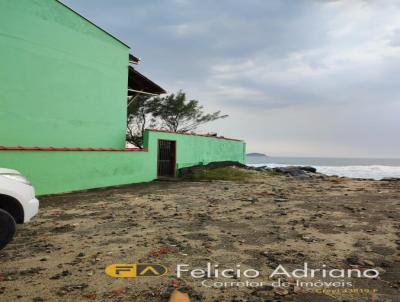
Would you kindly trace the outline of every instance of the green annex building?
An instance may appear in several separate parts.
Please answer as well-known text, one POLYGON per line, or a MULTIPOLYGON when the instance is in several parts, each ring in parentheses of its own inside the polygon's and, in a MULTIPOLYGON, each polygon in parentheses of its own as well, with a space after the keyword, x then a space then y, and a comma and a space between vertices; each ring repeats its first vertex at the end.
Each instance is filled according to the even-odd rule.
POLYGON ((127 117, 127 97, 131 102, 137 93, 163 94, 165 90, 138 72, 131 64, 138 64, 138 59, 131 54, 128 46, 57 0, 0 0, 0 167, 16 169, 30 178, 39 195, 122 184, 151 181, 164 174, 172 175, 180 168, 217 161, 233 161, 244 162, 245 145, 243 141, 210 136, 174 133, 158 130, 146 130, 144 150, 125 148, 125 141, 127 117))

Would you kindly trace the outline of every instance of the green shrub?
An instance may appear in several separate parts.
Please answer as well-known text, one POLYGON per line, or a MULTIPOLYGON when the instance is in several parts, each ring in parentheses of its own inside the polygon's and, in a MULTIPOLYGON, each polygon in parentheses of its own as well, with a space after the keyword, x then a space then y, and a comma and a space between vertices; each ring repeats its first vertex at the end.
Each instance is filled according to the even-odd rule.
POLYGON ((244 169, 240 169, 233 167, 224 167, 221 168, 206 170, 197 171, 192 174, 187 176, 188 179, 197 181, 204 180, 221 180, 238 181, 242 181, 246 180, 250 178, 250 173, 244 169))

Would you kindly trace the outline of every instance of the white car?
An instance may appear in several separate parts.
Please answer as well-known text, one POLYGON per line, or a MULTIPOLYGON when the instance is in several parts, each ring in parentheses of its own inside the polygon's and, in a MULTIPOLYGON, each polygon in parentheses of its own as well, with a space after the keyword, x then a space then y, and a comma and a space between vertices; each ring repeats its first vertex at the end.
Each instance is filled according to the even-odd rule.
POLYGON ((16 224, 22 224, 30 221, 30 219, 38 213, 39 206, 39 202, 36 198, 34 188, 27 178, 17 171, 12 169, 0 168, 0 249, 6 246, 12 239, 16 230, 16 224))

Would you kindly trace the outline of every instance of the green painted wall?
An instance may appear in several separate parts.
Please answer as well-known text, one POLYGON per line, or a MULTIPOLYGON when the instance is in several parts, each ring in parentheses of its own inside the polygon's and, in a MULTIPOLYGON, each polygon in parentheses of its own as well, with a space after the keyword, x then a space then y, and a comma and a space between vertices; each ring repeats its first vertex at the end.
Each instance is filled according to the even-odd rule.
MULTIPOLYGON (((127 81, 129 48, 55 0, 0 0, 0 145, 14 146, 19 145, 27 146, 86 147, 125 147, 127 81)), ((23 155, 34 158, 38 155, 23 155)))
POLYGON ((10 151, 0 150, 0 167, 16 169, 28 177, 35 187, 37 194, 41 195, 116 185, 151 181, 157 178, 157 157, 158 139, 176 140, 177 148, 177 168, 216 161, 232 160, 244 163, 245 145, 243 141, 238 141, 198 136, 151 131, 146 131, 145 140, 148 151, 129 152, 111 151, 10 151))
MULTIPOLYGON (((89 147, 93 148, 108 147, 123 148, 125 144, 127 81, 129 47, 128 47, 55 0, 0 0, 0 146, 89 147)), ((124 184, 151 181, 157 177, 157 151, 159 139, 177 140, 177 168, 228 160, 244 162, 245 144, 240 141, 153 131, 145 131, 145 145, 148 151, 133 152, 111 151, 20 151, 0 150, 0 167, 17 169, 30 179, 39 195, 124 184)))
POLYGON ((149 152, 153 153, 152 158, 157 158, 158 139, 175 140, 176 142, 177 169, 185 167, 219 161, 227 161, 231 160, 243 163, 245 162, 244 154, 245 156, 245 144, 241 141, 225 139, 221 139, 203 136, 188 135, 164 132, 158 132, 146 131, 150 134, 145 142, 149 147, 149 152))

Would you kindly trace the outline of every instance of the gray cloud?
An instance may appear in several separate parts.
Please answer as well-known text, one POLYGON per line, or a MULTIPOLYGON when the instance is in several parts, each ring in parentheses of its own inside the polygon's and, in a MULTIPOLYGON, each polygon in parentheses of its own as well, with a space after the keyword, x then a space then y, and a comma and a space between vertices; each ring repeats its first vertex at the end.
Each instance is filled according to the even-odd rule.
POLYGON ((367 156, 400 157, 400 140, 395 139, 400 131, 400 98, 398 74, 400 69, 400 6, 397 0, 378 1, 374 0, 334 1, 303 0, 295 1, 234 0, 212 1, 176 0, 134 1, 65 0, 64 2, 132 46, 133 53, 143 59, 139 69, 171 92, 183 88, 192 98, 197 98, 210 110, 221 110, 229 114, 231 118, 206 126, 204 130, 218 130, 222 135, 244 137, 249 143, 249 150, 278 155, 367 156))
POLYGON ((389 38, 389 45, 397 47, 400 47, 400 28, 395 28, 389 38))

